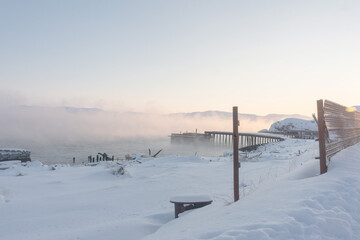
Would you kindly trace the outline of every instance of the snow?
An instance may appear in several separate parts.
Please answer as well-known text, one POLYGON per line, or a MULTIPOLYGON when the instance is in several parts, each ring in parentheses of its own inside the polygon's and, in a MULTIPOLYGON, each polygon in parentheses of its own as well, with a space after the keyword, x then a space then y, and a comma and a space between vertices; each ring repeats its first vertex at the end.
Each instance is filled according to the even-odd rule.
POLYGON ((179 203, 186 203, 203 202, 207 202, 212 201, 211 197, 207 195, 180 195, 178 196, 174 196, 170 198, 170 202, 179 203))
POLYGON ((270 132, 279 132, 297 130, 305 130, 316 131, 318 130, 316 122, 313 120, 307 120, 295 118, 286 118, 286 119, 273 123, 269 129, 270 132))
POLYGON ((25 152, 29 151, 25 149, 13 148, 0 148, 0 151, 4 151, 8 152, 17 151, 24 152, 25 150, 25 152))
POLYGON ((93 166, 45 165, 38 161, 23 163, 19 161, 0 162, 0 240, 30 239, 122 239, 126 240, 137 239, 155 240, 168 239, 307 239, 358 239, 360 232, 360 144, 344 150, 333 157, 330 164, 328 173, 319 176, 319 163, 315 158, 318 154, 318 143, 312 140, 287 139, 281 142, 266 144, 244 157, 240 170, 240 200, 233 204, 232 159, 229 155, 214 157, 180 157, 175 155, 158 158, 142 158, 137 161, 117 162, 103 162, 93 166), (172 196, 195 196, 206 195, 213 200, 213 204, 182 213, 179 218, 174 219, 174 207, 170 200, 172 196), (124 174, 115 174, 120 167, 124 168, 124 174))

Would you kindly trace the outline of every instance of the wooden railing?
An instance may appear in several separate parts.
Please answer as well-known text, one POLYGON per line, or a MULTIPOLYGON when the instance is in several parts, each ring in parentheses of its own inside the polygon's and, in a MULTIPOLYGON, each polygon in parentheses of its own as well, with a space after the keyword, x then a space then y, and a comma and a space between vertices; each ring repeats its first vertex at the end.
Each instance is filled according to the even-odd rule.
POLYGON ((328 163, 333 155, 346 148, 360 142, 360 112, 356 111, 355 109, 346 107, 328 100, 317 100, 318 120, 319 142, 320 175, 327 172, 328 163))

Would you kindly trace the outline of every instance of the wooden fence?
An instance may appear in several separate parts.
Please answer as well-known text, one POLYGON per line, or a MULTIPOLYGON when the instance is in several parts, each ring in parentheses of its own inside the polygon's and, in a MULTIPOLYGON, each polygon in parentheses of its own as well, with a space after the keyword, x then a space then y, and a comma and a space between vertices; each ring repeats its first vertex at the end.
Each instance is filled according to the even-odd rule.
POLYGON ((328 163, 333 155, 346 148, 360 142, 360 112, 356 111, 355 109, 346 107, 328 100, 317 100, 318 120, 319 142, 320 175, 327 172, 328 163))

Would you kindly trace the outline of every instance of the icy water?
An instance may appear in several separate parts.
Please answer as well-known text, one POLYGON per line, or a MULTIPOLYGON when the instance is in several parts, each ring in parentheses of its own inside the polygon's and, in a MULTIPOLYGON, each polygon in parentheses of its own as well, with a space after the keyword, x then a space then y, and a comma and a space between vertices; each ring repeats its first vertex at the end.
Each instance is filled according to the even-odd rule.
POLYGON ((31 159, 40 161, 47 164, 54 164, 59 163, 72 164, 74 156, 76 164, 87 163, 89 155, 95 156, 99 153, 107 153, 109 157, 113 156, 117 160, 125 159, 125 155, 129 154, 133 156, 136 154, 140 154, 149 155, 149 148, 152 155, 156 153, 161 149, 163 149, 158 156, 174 155, 185 156, 219 156, 232 149, 231 145, 223 145, 211 143, 203 143, 199 142, 191 143, 171 143, 169 137, 165 137, 161 138, 147 138, 121 139, 110 141, 68 143, 48 143, 44 144, 34 143, 18 143, 0 142, 0 148, 12 147, 13 148, 24 148, 31 151, 31 159))

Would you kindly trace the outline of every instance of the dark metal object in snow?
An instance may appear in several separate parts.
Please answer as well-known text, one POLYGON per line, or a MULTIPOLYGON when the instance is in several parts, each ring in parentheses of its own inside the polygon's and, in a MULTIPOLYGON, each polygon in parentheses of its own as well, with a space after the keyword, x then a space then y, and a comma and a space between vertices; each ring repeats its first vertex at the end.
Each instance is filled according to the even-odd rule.
POLYGON ((196 195, 193 199, 192 201, 191 197, 186 197, 186 199, 180 199, 182 198, 175 199, 175 198, 170 200, 171 203, 174 203, 175 209, 175 218, 178 218, 179 214, 188 210, 199 208, 206 206, 212 203, 212 201, 210 198, 206 199, 199 200, 196 195))

